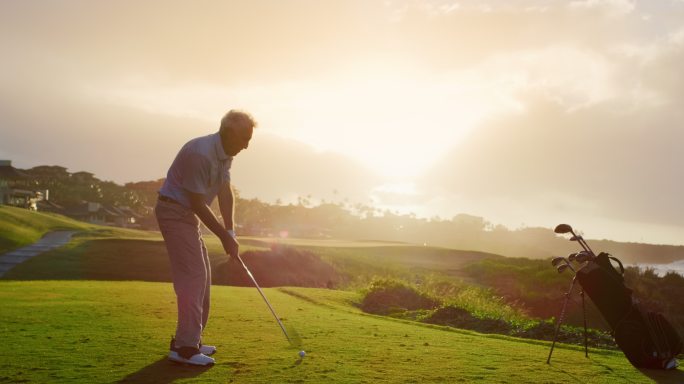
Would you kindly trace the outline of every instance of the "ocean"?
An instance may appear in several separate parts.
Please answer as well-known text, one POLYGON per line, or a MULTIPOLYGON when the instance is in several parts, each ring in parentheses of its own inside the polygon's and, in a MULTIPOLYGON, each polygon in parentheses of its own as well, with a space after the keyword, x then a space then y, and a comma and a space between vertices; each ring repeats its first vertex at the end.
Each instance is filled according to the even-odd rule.
POLYGON ((682 276, 684 276, 684 260, 680 260, 675 262, 667 264, 652 264, 638 263, 631 266, 636 266, 643 270, 647 268, 653 269, 657 275, 662 277, 666 274, 671 271, 677 273, 682 276))

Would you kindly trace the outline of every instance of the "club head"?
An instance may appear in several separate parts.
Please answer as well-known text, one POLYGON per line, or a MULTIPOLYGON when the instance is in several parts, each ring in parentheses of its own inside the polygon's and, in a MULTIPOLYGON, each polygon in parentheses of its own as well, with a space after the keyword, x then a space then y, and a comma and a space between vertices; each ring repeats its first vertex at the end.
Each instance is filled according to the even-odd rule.
POLYGON ((571 226, 567 224, 560 224, 555 227, 554 232, 558 234, 562 234, 571 233, 573 230, 571 226))
POLYGON ((573 253, 569 254, 567 258, 569 262, 571 262, 575 261, 578 254, 576 253, 573 253))
POLYGON ((557 269, 558 273, 563 273, 567 268, 568 270, 569 266, 568 264, 562 264, 558 266, 557 265, 557 269))
POLYGON ((576 258, 576 261, 580 263, 582 263, 591 260, 591 256, 588 252, 584 251, 580 252, 579 252, 576 258))
POLYGON ((567 262, 565 258, 561 257, 554 257, 551 262, 552 266, 557 267, 559 266, 557 265, 562 265, 567 264, 567 262))
POLYGON ((581 238, 578 236, 573 236, 568 240, 573 241, 577 241, 581 238))

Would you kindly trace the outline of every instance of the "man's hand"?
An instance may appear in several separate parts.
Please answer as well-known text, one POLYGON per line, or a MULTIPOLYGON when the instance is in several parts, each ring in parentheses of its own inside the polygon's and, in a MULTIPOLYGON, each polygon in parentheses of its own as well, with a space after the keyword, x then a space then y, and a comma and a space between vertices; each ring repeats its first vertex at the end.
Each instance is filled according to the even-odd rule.
POLYGON ((210 231, 214 233, 221 241, 225 252, 232 257, 238 255, 239 245, 235 237, 235 233, 232 229, 227 231, 219 222, 209 207, 207 206, 203 195, 188 192, 191 208, 194 212, 210 231))
POLYGON ((237 257, 239 250, 239 244, 236 237, 234 230, 227 230, 227 235, 222 237, 222 244, 225 251, 231 258, 237 257))

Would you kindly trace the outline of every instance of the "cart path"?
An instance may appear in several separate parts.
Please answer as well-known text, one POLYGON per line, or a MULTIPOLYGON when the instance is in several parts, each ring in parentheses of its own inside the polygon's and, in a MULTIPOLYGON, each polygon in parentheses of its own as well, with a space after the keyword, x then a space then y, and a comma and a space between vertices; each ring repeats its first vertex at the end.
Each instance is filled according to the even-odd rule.
POLYGON ((50 250, 57 248, 66 244, 71 240, 72 235, 76 233, 76 231, 54 231, 46 234, 37 242, 33 244, 8 252, 0 256, 0 278, 8 271, 17 265, 35 256, 50 250))

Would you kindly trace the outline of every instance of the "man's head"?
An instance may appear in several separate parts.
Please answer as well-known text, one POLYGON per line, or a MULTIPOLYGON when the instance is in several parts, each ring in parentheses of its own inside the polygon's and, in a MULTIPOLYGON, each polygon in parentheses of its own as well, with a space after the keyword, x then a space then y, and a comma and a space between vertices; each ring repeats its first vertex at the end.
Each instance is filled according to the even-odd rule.
POLYGON ((223 149, 227 156, 235 156, 242 150, 247 148, 252 137, 253 131, 256 124, 252 116, 247 113, 237 110, 231 110, 221 119, 220 133, 223 149))

